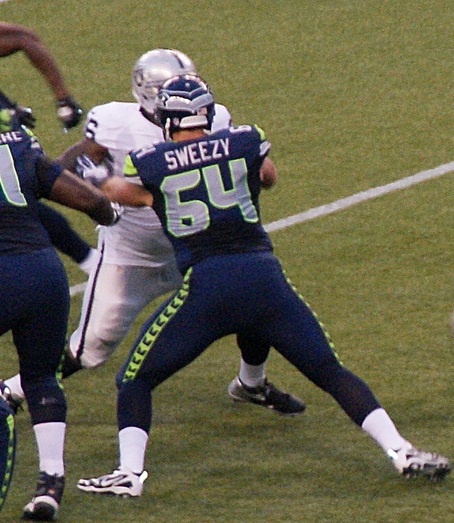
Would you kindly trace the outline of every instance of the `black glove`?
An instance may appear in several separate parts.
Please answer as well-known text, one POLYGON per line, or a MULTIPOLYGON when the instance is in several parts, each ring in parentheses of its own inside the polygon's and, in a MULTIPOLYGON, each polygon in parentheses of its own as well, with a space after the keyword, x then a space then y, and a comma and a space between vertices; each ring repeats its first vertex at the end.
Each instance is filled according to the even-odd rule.
POLYGON ((16 117, 17 117, 20 124, 30 129, 35 129, 36 119, 32 113, 31 108, 23 107, 16 105, 15 109, 14 109, 16 117))
POLYGON ((76 126, 80 123, 83 114, 83 110, 71 95, 57 101, 57 115, 63 125, 64 130, 68 130, 76 126))
POLYGON ((20 124, 32 129, 35 127, 36 119, 32 113, 32 109, 20 106, 9 98, 0 90, 0 105, 4 108, 9 109, 13 115, 17 118, 17 120, 20 124))

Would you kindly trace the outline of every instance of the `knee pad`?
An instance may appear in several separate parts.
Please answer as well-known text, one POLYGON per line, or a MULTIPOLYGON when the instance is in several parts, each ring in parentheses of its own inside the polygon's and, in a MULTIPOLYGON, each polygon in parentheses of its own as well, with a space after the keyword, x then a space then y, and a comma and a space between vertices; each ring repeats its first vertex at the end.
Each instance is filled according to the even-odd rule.
POLYGON ((51 422, 65 422, 67 406, 63 390, 55 377, 48 377, 38 380, 28 381, 25 376, 22 376, 22 385, 27 403, 31 420, 33 425, 51 422))

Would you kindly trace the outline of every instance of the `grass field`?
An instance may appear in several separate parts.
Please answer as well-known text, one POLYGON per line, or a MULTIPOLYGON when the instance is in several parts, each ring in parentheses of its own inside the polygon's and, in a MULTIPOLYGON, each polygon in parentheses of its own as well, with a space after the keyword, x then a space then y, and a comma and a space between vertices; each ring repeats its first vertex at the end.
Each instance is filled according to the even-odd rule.
MULTIPOLYGON (((1 19, 32 26, 52 49, 72 91, 85 108, 112 100, 130 101, 130 72, 137 57, 152 47, 176 47, 191 55, 219 101, 228 107, 237 123, 259 123, 272 143, 272 157, 280 172, 279 185, 261 199, 265 224, 452 161, 454 7, 451 0, 365 0, 323 1, 305 0, 147 1, 121 0, 13 0, 0 4, 1 19)), ((375 444, 353 425, 331 399, 298 374, 275 352, 269 357, 268 374, 271 381, 305 399, 308 406, 305 415, 288 421, 251 405, 232 405, 225 392, 236 373, 240 357, 232 337, 217 342, 196 362, 155 391, 155 417, 146 464, 150 475, 140 499, 112 499, 85 495, 76 489, 76 479, 109 472, 116 465, 115 374, 141 322, 157 303, 144 312, 120 349, 104 367, 77 375, 64 383, 69 404, 66 454, 67 487, 59 518, 62 523, 134 522, 139 523, 351 523, 445 523, 454 520, 453 475, 442 484, 401 480, 375 444)), ((276 250, 290 277, 327 326, 343 362, 370 384, 404 436, 423 449, 438 451, 454 459, 453 372, 453 340, 449 326, 453 301, 453 177, 452 173, 333 214, 270 233, 276 250)), ((37 134, 48 154, 55 156, 81 136, 81 128, 65 135, 59 129, 49 88, 24 57, 16 55, 1 60, 2 89, 20 102, 32 106, 38 119, 37 134)), ((14 479, 0 519, 6 523, 16 522, 34 490, 38 465, 27 411, 17 416, 19 445, 14 479)), ((17 360, 9 335, 0 338, 0 377, 17 371, 17 360)), ((92 222, 74 212, 63 211, 87 238, 96 242, 92 222)), ((71 285, 81 283, 85 277, 65 258, 71 285)), ((76 327, 81 297, 73 297, 69 329, 76 327)))

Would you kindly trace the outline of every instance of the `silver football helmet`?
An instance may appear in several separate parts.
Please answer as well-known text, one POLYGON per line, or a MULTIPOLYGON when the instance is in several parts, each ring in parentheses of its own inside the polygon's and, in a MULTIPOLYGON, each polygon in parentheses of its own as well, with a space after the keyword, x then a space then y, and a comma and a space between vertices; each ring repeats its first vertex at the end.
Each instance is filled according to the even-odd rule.
POLYGON ((151 115, 155 113, 155 101, 157 93, 159 89, 165 81, 176 75, 189 74, 197 74, 195 66, 191 59, 186 55, 178 50, 170 49, 154 49, 143 54, 137 61, 133 69, 132 78, 132 92, 136 100, 145 111, 151 115))

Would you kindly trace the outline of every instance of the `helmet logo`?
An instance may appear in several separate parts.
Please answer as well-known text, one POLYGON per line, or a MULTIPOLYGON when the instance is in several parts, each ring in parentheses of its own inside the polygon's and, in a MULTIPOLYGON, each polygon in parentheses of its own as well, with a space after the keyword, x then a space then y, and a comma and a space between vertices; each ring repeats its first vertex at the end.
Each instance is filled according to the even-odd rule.
POLYGON ((168 93, 164 91, 165 92, 161 92, 158 97, 160 101, 161 101, 164 106, 166 106, 168 101, 170 98, 169 94, 168 93))

